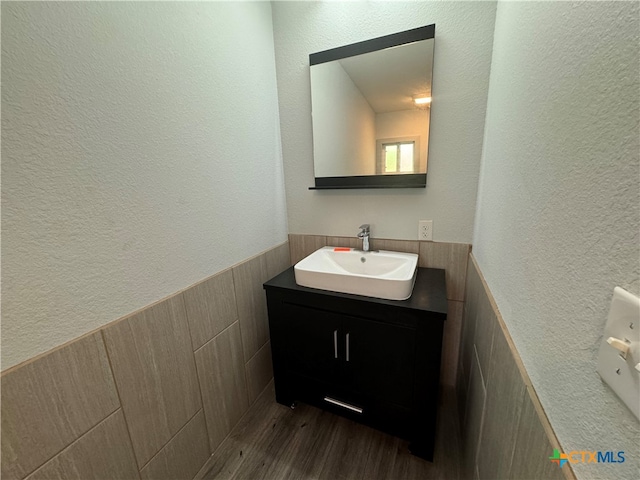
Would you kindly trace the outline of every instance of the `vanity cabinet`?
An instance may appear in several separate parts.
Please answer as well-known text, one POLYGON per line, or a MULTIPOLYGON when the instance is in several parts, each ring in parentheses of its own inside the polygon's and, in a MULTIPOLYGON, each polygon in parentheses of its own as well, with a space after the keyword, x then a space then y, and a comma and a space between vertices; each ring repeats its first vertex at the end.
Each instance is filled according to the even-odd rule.
POLYGON ((419 268, 412 297, 403 301, 386 300, 301 287, 296 284, 293 267, 263 284, 266 290, 277 402, 289 406, 300 400, 409 440, 411 452, 429 460, 433 460, 433 454, 439 387, 439 378, 443 328, 447 313, 447 303, 444 270, 419 268))

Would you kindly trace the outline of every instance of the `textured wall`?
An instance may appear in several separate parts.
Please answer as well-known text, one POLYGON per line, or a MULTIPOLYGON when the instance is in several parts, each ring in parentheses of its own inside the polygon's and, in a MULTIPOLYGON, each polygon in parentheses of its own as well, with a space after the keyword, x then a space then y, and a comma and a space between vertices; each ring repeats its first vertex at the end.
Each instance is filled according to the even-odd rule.
POLYGON ((286 239, 287 234, 270 3, 37 3, 2 3, 2 368, 8 367, 172 293, 286 239))
POLYGON ((615 285, 640 293, 639 104, 639 59, 638 44, 640 28, 638 3, 505 2, 498 5, 476 223, 473 243, 475 255, 564 450, 624 450, 627 454, 625 464, 575 464, 576 474, 581 478, 637 478, 640 461, 638 454, 639 425, 630 412, 600 380, 596 372, 597 351, 615 285))
POLYGON ((273 2, 273 15, 280 112, 289 227, 290 233, 354 236, 360 223, 371 223, 373 236, 416 240, 418 219, 433 219, 434 240, 469 243, 471 239, 482 141, 495 15, 495 2, 273 2), (432 23, 436 23, 430 148, 426 189, 325 191, 308 191, 313 182, 312 129, 308 54, 323 50, 432 23))

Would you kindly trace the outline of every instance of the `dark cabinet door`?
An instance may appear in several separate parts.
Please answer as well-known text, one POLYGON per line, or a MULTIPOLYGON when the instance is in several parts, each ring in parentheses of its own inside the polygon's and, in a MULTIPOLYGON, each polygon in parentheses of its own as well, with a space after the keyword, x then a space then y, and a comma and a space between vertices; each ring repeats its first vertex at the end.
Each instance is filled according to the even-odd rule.
POLYGON ((286 367, 289 371, 338 386, 355 393, 387 403, 412 408, 415 364, 415 329, 334 313, 285 302, 283 306, 282 329, 286 347, 286 367))
POLYGON ((405 407, 412 408, 416 354, 415 349, 415 329, 352 317, 343 317, 342 330, 344 337, 344 348, 343 381, 353 391, 381 401, 405 407))
POLYGON ((340 334, 341 316, 330 312, 323 311, 285 302, 283 306, 282 325, 281 332, 285 339, 287 370, 312 378, 327 382, 335 382, 339 375, 339 354, 343 340, 340 334))

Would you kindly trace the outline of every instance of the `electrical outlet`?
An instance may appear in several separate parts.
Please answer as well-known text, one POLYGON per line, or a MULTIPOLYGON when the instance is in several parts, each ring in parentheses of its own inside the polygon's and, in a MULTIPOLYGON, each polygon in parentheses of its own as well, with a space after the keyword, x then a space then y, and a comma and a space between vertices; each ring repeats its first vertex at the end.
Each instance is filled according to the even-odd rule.
POLYGON ((423 241, 433 241, 433 220, 420 220, 418 230, 418 240, 423 241))

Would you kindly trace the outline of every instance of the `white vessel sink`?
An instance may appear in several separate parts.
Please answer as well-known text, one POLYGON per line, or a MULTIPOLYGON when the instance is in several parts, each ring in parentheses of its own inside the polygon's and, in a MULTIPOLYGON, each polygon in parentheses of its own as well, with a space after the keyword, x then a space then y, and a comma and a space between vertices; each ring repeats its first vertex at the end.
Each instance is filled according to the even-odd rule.
POLYGON ((392 300, 406 300, 411 296, 416 276, 418 258, 417 254, 382 251, 363 252, 359 250, 334 247, 323 247, 297 263, 294 268, 296 284, 307 287, 392 300))

